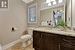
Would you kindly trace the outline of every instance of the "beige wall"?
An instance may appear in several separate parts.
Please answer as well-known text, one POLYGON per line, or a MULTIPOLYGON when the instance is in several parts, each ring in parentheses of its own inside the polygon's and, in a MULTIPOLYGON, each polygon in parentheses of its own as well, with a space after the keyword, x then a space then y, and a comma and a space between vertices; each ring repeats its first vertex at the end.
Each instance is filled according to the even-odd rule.
POLYGON ((4 45, 16 40, 19 39, 23 31, 26 30, 27 26, 26 23, 27 25, 26 20, 26 16, 27 18, 26 13, 26 5, 23 1, 22 3, 22 0, 9 0, 9 9, 7 10, 0 10, 0 43, 4 45), (13 32, 11 30, 12 26, 13 27, 17 28, 17 30, 13 32))
POLYGON ((72 27, 74 27, 75 29, 75 0, 72 0, 72 8, 71 6, 72 10, 72 27))

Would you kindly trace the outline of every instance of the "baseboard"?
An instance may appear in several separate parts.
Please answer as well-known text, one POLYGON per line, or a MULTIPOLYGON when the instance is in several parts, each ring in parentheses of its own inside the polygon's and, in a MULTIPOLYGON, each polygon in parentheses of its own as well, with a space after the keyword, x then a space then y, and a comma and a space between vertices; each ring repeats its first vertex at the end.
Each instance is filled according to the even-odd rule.
POLYGON ((19 39, 17 40, 12 42, 3 46, 3 48, 2 46, 3 50, 5 50, 11 47, 17 43, 21 42, 21 40, 19 39))
POLYGON ((2 50, 2 45, 0 43, 0 50, 2 50))

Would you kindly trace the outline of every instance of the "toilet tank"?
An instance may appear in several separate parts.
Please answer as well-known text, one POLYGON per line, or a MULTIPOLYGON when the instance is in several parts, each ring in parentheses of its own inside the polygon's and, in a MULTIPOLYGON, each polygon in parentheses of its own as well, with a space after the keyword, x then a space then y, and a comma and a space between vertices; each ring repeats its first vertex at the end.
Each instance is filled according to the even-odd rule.
POLYGON ((28 29, 28 34, 33 35, 33 29, 29 28, 28 29))

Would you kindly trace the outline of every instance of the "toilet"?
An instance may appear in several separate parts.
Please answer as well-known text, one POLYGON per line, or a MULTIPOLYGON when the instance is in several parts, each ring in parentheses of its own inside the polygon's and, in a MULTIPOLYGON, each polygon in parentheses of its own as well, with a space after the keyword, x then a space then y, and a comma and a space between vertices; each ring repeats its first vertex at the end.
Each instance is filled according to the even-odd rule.
POLYGON ((28 30, 28 34, 22 35, 20 38, 22 43, 22 47, 26 47, 31 44, 33 40, 32 35, 32 30, 28 29, 27 32, 28 30))

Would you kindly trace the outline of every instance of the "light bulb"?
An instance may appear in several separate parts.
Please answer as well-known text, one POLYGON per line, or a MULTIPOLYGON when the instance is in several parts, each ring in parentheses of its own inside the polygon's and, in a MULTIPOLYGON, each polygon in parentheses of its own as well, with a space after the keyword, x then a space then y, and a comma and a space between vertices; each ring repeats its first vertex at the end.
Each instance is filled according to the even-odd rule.
POLYGON ((6 0, 4 3, 5 3, 5 7, 7 7, 6 3, 7 4, 6 0))
POLYGON ((57 1, 60 3, 61 3, 64 1, 62 0, 57 1))
POLYGON ((51 2, 55 2, 55 0, 51 0, 51 2))
POLYGON ((56 3, 56 1, 54 1, 53 4, 54 6, 56 3))
POLYGON ((48 6, 51 6, 51 3, 48 3, 48 6))
POLYGON ((1 3, 1 7, 4 7, 4 2, 2 1, 1 3))

